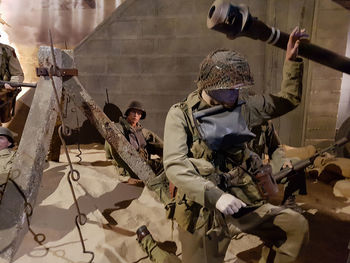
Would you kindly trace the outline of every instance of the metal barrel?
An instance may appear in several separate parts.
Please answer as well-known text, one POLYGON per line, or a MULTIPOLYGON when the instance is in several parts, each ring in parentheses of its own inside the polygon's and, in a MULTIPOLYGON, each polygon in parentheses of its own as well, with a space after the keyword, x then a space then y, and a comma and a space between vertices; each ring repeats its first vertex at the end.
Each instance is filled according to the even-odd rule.
POLYGON ((3 84, 8 84, 13 87, 25 87, 36 88, 37 84, 38 83, 27 83, 17 82, 5 81, 1 81, 0 79, 0 86, 5 85, 3 84))
MULTIPOLYGON (((216 0, 212 5, 208 12, 207 23, 208 28, 224 33, 231 39, 242 36, 260 40, 280 48, 286 49, 289 37, 289 34, 283 32, 276 28, 267 26, 267 25, 250 14, 247 6, 241 5, 235 6, 228 0, 216 0)), ((310 43, 301 41, 299 48, 299 55, 303 57, 337 70, 345 73, 350 74, 350 58, 338 54, 329 50, 310 43)))

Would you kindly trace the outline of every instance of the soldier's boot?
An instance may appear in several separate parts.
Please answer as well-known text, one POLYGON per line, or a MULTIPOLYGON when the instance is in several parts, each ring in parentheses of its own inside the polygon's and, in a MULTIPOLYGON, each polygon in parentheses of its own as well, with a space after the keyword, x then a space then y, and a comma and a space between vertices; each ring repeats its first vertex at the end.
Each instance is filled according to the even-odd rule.
POLYGON ((286 199, 282 204, 284 207, 289 208, 301 214, 305 212, 296 202, 296 198, 295 195, 290 195, 290 196, 286 198, 286 199))
POLYGON ((153 238, 149 231, 145 225, 139 227, 136 232, 137 236, 137 240, 142 249, 147 253, 149 257, 152 262, 161 263, 181 263, 181 261, 177 256, 166 251, 161 249, 153 238))

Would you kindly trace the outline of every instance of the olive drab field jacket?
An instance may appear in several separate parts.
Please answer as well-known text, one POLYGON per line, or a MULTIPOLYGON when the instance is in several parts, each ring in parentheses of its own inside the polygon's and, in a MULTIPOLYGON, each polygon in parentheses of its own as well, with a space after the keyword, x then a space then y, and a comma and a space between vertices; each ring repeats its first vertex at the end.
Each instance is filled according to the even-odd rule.
POLYGON ((7 178, 9 170, 11 169, 15 153, 16 152, 11 149, 10 149, 7 148, 0 151, 0 185, 6 183, 7 178))
MULTIPOLYGON (((152 155, 157 155, 161 158, 157 163, 161 163, 162 158, 163 154, 163 141, 153 132, 149 130, 144 128, 139 124, 136 129, 132 128, 128 122, 124 118, 120 118, 119 122, 115 124, 121 132, 139 153, 141 157, 151 166, 153 170, 157 173, 155 166, 156 166, 152 160, 152 155)), ((116 168, 118 173, 123 176, 130 176, 137 179, 137 176, 129 173, 124 167, 124 163, 119 156, 106 140, 105 145, 106 158, 111 159, 116 168)))
POLYGON ((23 82, 24 78, 24 75, 20 64, 14 49, 11 47, 7 45, 3 44, 0 43, 0 47, 1 67, 0 74, 1 80, 7 81, 18 82, 23 82))
MULTIPOLYGON (((166 119, 164 137, 164 150, 163 161, 166 174, 170 182, 174 184, 178 190, 176 198, 178 202, 176 205, 174 217, 182 228, 191 232, 194 231, 195 224, 203 223, 203 221, 195 222, 191 221, 191 217, 200 218, 204 211, 215 207, 216 202, 224 192, 217 185, 214 181, 210 179, 210 175, 225 172, 217 163, 224 163, 229 171, 235 167, 231 160, 224 159, 229 157, 233 159, 235 164, 243 165, 249 155, 249 151, 245 146, 227 150, 227 155, 222 156, 210 150, 206 144, 199 137, 193 121, 192 112, 210 107, 202 100, 198 91, 193 91, 184 102, 176 104, 170 108, 166 119), (187 204, 185 208, 180 207, 183 203, 187 204), (218 155, 223 160, 217 162, 218 155)), ((269 94, 249 96, 244 99, 245 103, 242 107, 242 114, 249 129, 262 124, 268 120, 278 117, 292 110, 301 102, 303 62, 286 61, 284 66, 282 83, 280 92, 276 94, 269 94)), ((232 193, 249 205, 262 205, 264 202, 258 192, 254 181, 249 175, 245 173, 232 193)))
MULTIPOLYGON (((0 68, 0 80, 6 81, 19 82, 23 82, 24 76, 21 66, 17 57, 14 49, 7 45, 0 43, 0 57, 1 61, 0 68)), ((6 122, 10 121, 14 113, 14 109, 15 105, 16 97, 20 90, 15 90, 5 89, 3 85, 0 89, 0 122, 6 122)))

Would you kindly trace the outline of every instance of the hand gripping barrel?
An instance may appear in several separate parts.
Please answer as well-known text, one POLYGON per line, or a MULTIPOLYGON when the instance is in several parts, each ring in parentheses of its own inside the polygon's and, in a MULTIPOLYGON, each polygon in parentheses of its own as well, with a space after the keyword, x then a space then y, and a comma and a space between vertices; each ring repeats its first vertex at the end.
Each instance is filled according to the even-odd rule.
MULTIPOLYGON (((242 5, 236 6, 232 4, 229 0, 216 0, 210 8, 207 19, 207 24, 208 28, 224 33, 231 39, 242 36, 248 37, 254 39, 258 39, 280 48, 286 49, 289 37, 289 34, 282 32, 276 28, 267 26, 267 25, 250 14, 247 6, 242 5)), ((350 58, 339 55, 331 51, 313 44, 301 41, 299 48, 299 55, 329 67, 345 73, 350 74, 350 58)))

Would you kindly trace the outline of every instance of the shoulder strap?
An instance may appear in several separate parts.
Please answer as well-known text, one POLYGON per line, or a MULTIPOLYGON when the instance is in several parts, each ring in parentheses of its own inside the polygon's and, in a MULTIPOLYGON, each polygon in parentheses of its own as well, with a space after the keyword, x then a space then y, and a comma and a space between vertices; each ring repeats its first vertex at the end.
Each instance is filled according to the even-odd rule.
POLYGON ((192 143, 200 139, 198 132, 194 126, 190 116, 192 114, 189 112, 189 108, 187 103, 185 102, 187 101, 184 101, 179 104, 179 108, 181 109, 183 113, 187 124, 187 128, 189 132, 191 135, 192 139, 192 143))

